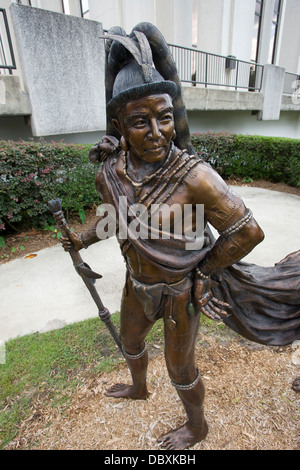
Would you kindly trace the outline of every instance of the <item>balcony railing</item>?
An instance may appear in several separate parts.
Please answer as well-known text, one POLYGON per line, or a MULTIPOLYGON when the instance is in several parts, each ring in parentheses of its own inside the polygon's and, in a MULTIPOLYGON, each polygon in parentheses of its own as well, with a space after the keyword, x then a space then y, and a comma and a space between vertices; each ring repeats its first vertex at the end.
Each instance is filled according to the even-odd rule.
POLYGON ((5 9, 0 8, 0 74, 7 73, 12 74, 14 69, 16 69, 15 59, 12 44, 7 17, 5 9))
POLYGON ((205 52, 190 48, 169 44, 170 49, 177 66, 180 80, 185 83, 190 83, 192 86, 201 85, 206 87, 211 86, 231 88, 236 90, 241 89, 245 89, 249 91, 261 91, 263 72, 263 66, 255 63, 238 60, 232 56, 227 57, 205 52))

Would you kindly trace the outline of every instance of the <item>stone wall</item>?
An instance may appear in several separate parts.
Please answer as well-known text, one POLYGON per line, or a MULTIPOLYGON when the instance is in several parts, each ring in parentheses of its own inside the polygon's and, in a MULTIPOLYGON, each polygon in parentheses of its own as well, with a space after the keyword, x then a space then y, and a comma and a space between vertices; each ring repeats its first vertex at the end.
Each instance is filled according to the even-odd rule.
POLYGON ((103 32, 101 23, 17 4, 11 4, 10 11, 15 33, 25 88, 29 96, 31 107, 31 120, 32 132, 34 136, 40 136, 92 132, 104 129, 106 120, 105 113, 104 66, 104 41, 98 38, 103 32))

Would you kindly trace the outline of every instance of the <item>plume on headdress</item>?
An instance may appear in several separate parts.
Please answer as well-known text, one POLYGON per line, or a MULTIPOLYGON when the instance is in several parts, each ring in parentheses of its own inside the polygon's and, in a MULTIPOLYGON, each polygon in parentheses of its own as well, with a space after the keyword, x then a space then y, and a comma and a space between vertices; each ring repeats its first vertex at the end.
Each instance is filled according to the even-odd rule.
POLYGON ((142 67, 145 77, 145 82, 150 82, 152 77, 152 52, 149 44, 144 34, 138 31, 134 31, 136 37, 138 42, 137 43, 131 38, 127 36, 116 35, 108 34, 104 36, 100 36, 100 38, 109 39, 117 41, 123 45, 131 54, 137 63, 142 67))

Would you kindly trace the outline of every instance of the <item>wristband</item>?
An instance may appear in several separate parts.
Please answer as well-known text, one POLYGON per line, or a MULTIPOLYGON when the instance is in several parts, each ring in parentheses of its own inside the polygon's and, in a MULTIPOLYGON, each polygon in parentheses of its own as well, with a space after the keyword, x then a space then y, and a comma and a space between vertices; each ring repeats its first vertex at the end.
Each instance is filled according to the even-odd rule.
POLYGON ((88 246, 84 241, 82 237, 83 234, 81 232, 80 236, 80 240, 82 244, 83 248, 87 249, 88 247, 88 246))

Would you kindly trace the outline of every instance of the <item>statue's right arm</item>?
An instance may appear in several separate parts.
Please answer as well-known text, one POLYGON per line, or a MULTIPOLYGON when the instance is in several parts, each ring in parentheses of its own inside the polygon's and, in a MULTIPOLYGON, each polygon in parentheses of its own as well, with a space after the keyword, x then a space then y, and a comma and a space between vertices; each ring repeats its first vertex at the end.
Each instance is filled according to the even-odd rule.
MULTIPOLYGON (((87 248, 100 240, 97 234, 97 226, 105 214, 101 214, 93 226, 80 234, 70 230, 68 231, 67 236, 62 236, 60 240, 65 251, 69 251, 72 246, 76 252, 84 248, 87 248)), ((116 153, 120 142, 114 136, 104 136, 101 142, 94 146, 89 153, 89 158, 92 163, 96 164, 104 160, 108 157, 116 153)), ((100 167, 96 178, 96 188, 103 201, 103 194, 105 196, 106 190, 102 176, 103 167, 100 167)))
POLYGON ((60 240, 65 251, 69 251, 73 247, 75 251, 79 251, 84 248, 88 248, 91 245, 99 241, 100 240, 96 232, 97 226, 102 217, 99 217, 94 225, 90 228, 82 233, 78 233, 70 230, 66 236, 61 236, 60 240))

